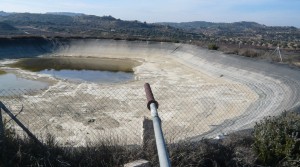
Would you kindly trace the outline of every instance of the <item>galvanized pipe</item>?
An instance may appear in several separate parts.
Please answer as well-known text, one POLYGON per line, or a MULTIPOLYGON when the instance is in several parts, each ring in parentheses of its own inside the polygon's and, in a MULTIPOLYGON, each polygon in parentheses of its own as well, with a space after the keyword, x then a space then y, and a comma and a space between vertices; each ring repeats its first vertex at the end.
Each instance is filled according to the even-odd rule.
POLYGON ((153 120, 153 124, 155 136, 156 144, 158 153, 159 161, 161 167, 169 167, 171 166, 168 152, 167 153, 166 145, 163 134, 161 126, 161 121, 158 115, 157 109, 158 107, 158 103, 154 98, 150 85, 147 82, 144 86, 146 94, 146 96, 148 101, 147 106, 149 110, 150 108, 152 118, 153 120))

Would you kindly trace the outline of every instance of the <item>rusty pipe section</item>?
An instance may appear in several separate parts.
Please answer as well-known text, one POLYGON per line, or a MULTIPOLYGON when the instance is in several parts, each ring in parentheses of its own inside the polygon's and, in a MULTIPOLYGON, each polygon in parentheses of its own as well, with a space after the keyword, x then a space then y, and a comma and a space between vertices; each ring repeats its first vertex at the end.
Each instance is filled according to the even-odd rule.
POLYGON ((145 83, 144 86, 145 91, 147 100, 147 107, 150 111, 150 104, 153 103, 157 106, 155 107, 158 108, 158 104, 159 105, 157 101, 155 100, 150 86, 149 83, 145 83))

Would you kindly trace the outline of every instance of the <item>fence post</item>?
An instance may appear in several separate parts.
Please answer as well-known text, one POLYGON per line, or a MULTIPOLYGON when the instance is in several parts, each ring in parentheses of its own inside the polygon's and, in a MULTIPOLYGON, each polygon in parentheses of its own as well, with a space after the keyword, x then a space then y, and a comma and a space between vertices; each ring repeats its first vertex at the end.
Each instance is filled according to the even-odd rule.
POLYGON ((145 90, 147 99, 147 108, 151 111, 151 115, 153 120, 153 124, 155 136, 156 144, 158 153, 159 161, 161 167, 169 167, 171 166, 170 163, 169 155, 166 148, 166 145, 161 127, 161 121, 158 115, 157 109, 158 107, 158 103, 154 98, 150 85, 147 83, 146 82, 144 86, 145 90))
POLYGON ((0 102, 0 146, 2 150, 4 144, 2 143, 4 143, 4 139, 5 135, 4 132, 5 134, 4 127, 2 116, 2 112, 1 107, 2 109, 2 105, 0 102))
POLYGON ((143 124, 142 142, 142 144, 143 150, 147 150, 149 148, 153 148, 155 144, 155 138, 153 125, 153 121, 151 119, 144 117, 143 124))
POLYGON ((6 108, 4 104, 0 101, 0 106, 11 118, 12 119, 26 132, 28 136, 32 139, 38 144, 42 147, 45 148, 42 142, 41 142, 27 129, 14 115, 6 108))
POLYGON ((5 133, 3 121, 2 114, 2 109, 1 111, 2 105, 1 101, 0 103, 0 143, 1 159, 5 162, 0 163, 0 165, 4 165, 5 166, 7 165, 6 162, 5 145, 5 133))

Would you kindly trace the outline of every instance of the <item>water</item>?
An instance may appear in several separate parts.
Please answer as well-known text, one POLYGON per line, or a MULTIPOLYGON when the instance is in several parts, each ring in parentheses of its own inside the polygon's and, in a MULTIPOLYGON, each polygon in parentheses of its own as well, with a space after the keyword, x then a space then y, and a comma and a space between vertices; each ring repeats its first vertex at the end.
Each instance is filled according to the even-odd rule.
MULTIPOLYGON (((29 89, 35 89, 35 90, 47 88, 48 86, 48 84, 47 83, 38 81, 21 78, 16 76, 16 75, 11 73, 7 73, 7 74, 0 75, 0 90, 1 90, 16 89, 22 90, 29 89)), ((1 91, 0 91, 0 95, 1 95, 1 91)))
POLYGON ((51 69, 49 70, 43 70, 37 73, 44 74, 49 74, 56 78, 64 79, 78 82, 82 82, 87 81, 87 82, 104 83, 119 83, 121 82, 133 80, 135 74, 131 73, 125 72, 118 71, 120 72, 103 71, 89 70, 68 70, 70 69, 58 70, 51 69))

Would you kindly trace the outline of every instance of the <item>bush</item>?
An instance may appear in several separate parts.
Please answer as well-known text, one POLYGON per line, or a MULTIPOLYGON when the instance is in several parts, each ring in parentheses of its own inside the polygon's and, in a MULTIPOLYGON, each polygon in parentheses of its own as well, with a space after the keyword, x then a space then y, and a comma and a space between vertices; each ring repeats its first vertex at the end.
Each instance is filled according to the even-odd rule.
POLYGON ((276 165, 280 164, 280 166, 300 166, 300 114, 292 112, 284 112, 281 116, 275 117, 269 117, 259 123, 256 124, 254 128, 254 149, 257 154, 259 159, 259 163, 266 165, 276 165))
POLYGON ((246 57, 251 57, 252 58, 261 56, 261 53, 259 51, 252 49, 241 49, 238 54, 246 57))
POLYGON ((220 47, 215 44, 209 44, 208 47, 209 50, 218 50, 219 48, 220 47))
POLYGON ((172 166, 204 166, 208 167, 219 166, 235 166, 233 165, 232 164, 232 157, 233 153, 232 150, 228 147, 223 146, 223 145, 216 141, 204 140, 196 142, 182 142, 175 145, 171 145, 169 149, 170 153, 170 157, 172 164, 172 166))
POLYGON ((0 75, 5 74, 6 74, 6 72, 2 70, 0 70, 0 75))

